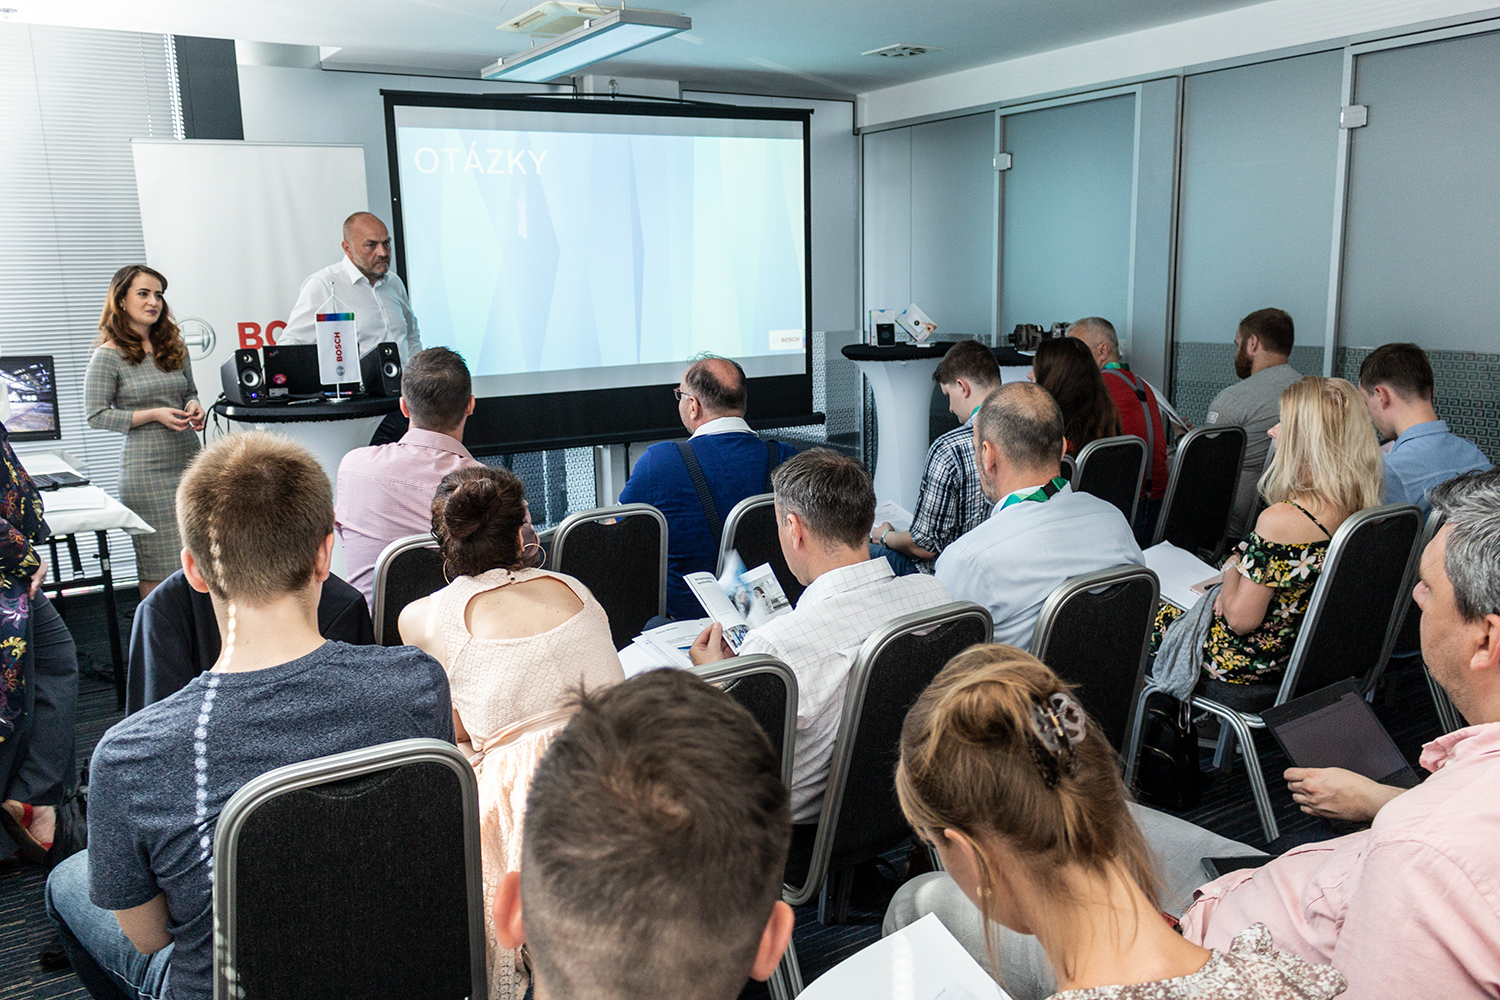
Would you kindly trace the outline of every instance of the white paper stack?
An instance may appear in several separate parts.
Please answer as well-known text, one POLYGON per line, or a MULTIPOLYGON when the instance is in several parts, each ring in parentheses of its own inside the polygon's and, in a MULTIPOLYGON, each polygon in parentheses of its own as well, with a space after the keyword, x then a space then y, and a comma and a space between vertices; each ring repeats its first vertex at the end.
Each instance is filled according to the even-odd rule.
POLYGON ((818 978, 799 994, 805 1000, 1011 1000, 1008 996, 970 956, 933 913, 858 952, 818 978))
POLYGON ((101 510, 107 506, 107 496, 101 488, 91 485, 84 485, 49 491, 42 494, 44 513, 48 515, 70 511, 101 510))
POLYGON ((875 509, 874 524, 889 522, 896 531, 906 531, 910 529, 913 518, 913 514, 896 502, 887 500, 878 502, 875 509))
POLYGON ((1144 555, 1147 567, 1154 571, 1159 578, 1161 599, 1184 611, 1190 609, 1201 597, 1201 590, 1192 589, 1218 576, 1220 571, 1190 553, 1167 542, 1162 542, 1145 550, 1144 555))
POLYGON ((711 620, 706 618, 692 621, 675 621, 644 632, 619 653, 624 673, 627 678, 655 669, 670 667, 689 669, 692 665, 687 651, 699 634, 710 624, 711 620))

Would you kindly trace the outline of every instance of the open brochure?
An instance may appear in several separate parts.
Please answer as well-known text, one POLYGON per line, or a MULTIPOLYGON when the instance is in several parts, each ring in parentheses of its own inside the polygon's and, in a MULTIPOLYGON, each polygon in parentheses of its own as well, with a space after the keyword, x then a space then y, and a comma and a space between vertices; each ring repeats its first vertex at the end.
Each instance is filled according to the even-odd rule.
POLYGON ((791 604, 768 562, 747 571, 737 553, 731 552, 723 574, 716 579, 711 573, 701 572, 684 575, 684 581, 710 617, 722 626, 724 640, 736 654, 749 630, 790 611, 791 604))
POLYGON ((913 518, 912 513, 894 501, 879 501, 876 506, 874 524, 890 523, 895 531, 909 531, 913 518))
POLYGON ((1218 571, 1192 554, 1166 541, 1144 550, 1145 563, 1159 578, 1161 599, 1185 611, 1193 607, 1205 591, 1220 579, 1218 571))
POLYGON ((803 1000, 1011 1000, 932 913, 910 925, 866 947, 816 979, 799 994, 803 1000))

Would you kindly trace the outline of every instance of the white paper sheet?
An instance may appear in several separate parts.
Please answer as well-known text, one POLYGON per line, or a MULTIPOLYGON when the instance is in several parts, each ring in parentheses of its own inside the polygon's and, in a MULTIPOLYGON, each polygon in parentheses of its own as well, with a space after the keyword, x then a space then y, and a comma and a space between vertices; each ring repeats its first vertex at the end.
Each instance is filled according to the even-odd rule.
POLYGON ((910 529, 913 517, 912 513, 894 501, 879 501, 876 506, 874 520, 875 524, 889 522, 896 531, 906 531, 910 529))
POLYGON ((1163 542, 1144 550, 1145 564, 1156 573, 1160 582, 1161 599, 1183 610, 1189 610, 1202 596, 1190 588, 1218 574, 1218 570, 1190 553, 1167 542, 1163 542))
POLYGON ((108 505, 108 497, 100 487, 89 485, 52 490, 42 493, 44 515, 73 511, 102 510, 108 505))
POLYGON ((619 653, 626 677, 661 667, 674 667, 686 669, 692 666, 687 650, 696 638, 710 624, 710 618, 693 621, 675 621, 644 632, 619 653))
POLYGON ((860 951, 813 981, 799 996, 805 1000, 979 1000, 1011 1000, 1008 996, 970 956, 933 913, 860 951))

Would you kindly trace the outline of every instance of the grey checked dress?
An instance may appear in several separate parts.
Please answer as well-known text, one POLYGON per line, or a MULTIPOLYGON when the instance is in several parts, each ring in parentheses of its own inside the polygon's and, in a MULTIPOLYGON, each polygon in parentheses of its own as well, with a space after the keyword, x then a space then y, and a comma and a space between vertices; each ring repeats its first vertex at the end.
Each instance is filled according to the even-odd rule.
POLYGON ((182 409, 198 396, 189 360, 180 371, 162 372, 149 354, 139 365, 132 365, 114 348, 100 346, 91 357, 85 380, 85 403, 91 427, 126 434, 121 473, 120 500, 155 529, 155 534, 132 535, 139 579, 161 581, 180 567, 181 543, 175 516, 175 494, 180 476, 200 448, 198 435, 190 429, 175 432, 156 420, 131 428, 133 411, 163 407, 182 409))

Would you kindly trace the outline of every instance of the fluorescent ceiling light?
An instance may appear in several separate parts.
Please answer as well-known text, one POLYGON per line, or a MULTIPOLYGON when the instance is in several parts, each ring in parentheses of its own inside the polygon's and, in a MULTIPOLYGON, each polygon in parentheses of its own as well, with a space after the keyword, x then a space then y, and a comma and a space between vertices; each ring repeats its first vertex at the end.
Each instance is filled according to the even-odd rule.
POLYGON ((691 28, 691 19, 681 14, 651 10, 622 8, 587 22, 581 27, 562 34, 542 45, 535 46, 513 56, 504 57, 482 71, 482 79, 540 83, 570 75, 583 68, 663 38, 691 28))

